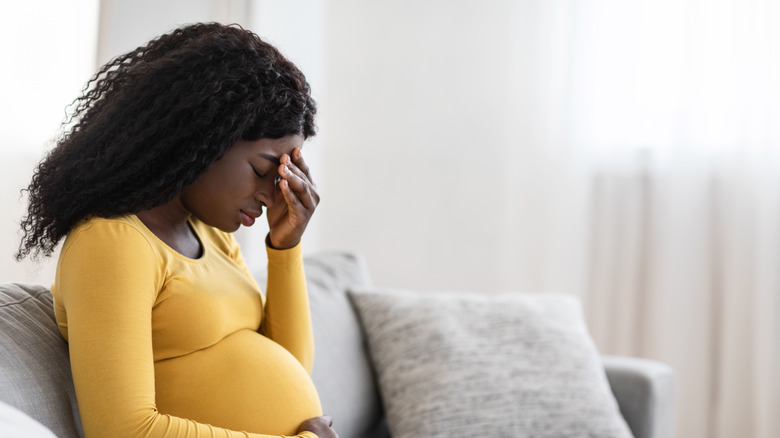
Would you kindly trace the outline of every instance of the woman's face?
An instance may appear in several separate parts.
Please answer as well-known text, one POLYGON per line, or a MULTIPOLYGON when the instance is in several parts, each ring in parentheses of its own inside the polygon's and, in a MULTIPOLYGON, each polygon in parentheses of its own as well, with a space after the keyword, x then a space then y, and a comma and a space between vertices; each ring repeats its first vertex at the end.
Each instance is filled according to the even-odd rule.
POLYGON ((302 146, 304 139, 302 135, 289 135, 279 139, 264 138, 253 141, 239 140, 229 149, 191 184, 182 189, 181 200, 185 208, 200 221, 226 232, 236 231, 242 225, 251 226, 262 213, 262 206, 272 206, 277 196, 280 202, 284 202, 280 194, 276 193, 275 181, 280 164, 280 157, 284 154, 291 155, 294 148, 302 146))

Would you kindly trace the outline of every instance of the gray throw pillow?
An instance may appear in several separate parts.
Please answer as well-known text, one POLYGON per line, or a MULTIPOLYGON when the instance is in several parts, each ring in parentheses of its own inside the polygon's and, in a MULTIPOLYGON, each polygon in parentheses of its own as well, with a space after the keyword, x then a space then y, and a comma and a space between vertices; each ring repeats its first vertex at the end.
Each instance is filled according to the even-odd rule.
POLYGON ((610 390, 598 352, 587 331, 579 302, 576 297, 558 294, 495 294, 399 291, 376 289, 363 289, 349 293, 359 315, 367 338, 371 358, 375 368, 392 438, 447 437, 630 437, 631 433, 610 390))

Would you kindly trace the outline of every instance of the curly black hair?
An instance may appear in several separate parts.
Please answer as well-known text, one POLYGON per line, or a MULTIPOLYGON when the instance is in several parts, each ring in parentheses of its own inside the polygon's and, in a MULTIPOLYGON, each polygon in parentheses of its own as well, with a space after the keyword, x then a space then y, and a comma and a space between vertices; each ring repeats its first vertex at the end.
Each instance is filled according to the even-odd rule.
POLYGON ((72 103, 72 116, 62 124, 73 126, 63 132, 55 146, 39 164, 28 188, 29 208, 21 223, 23 237, 16 257, 19 261, 30 254, 50 256, 57 244, 74 226, 87 217, 112 217, 138 212, 166 203, 192 182, 239 139, 280 138, 290 134, 301 134, 306 138, 315 135, 314 117, 316 106, 304 75, 276 49, 253 33, 236 25, 201 23, 179 28, 107 63, 90 79, 81 96, 72 103))

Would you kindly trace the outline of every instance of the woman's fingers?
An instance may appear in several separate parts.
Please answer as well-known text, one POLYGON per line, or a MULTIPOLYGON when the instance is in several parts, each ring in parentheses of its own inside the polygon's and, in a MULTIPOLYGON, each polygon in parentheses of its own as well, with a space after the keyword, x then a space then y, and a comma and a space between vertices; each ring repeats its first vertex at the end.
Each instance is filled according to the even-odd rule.
POLYGON ((332 427, 333 422, 330 416, 322 416, 316 417, 304 421, 300 426, 297 433, 301 433, 305 431, 309 431, 322 438, 338 438, 338 435, 332 427))
POLYGON ((316 207, 319 200, 319 196, 316 192, 315 188, 308 182, 292 171, 284 165, 281 165, 279 170, 281 178, 282 178, 279 183, 280 187, 284 181, 288 187, 306 208, 312 210, 316 207))
POLYGON ((310 169, 305 162, 300 148, 294 148, 292 153, 293 161, 297 167, 303 172, 309 181, 313 184, 313 179, 311 178, 310 169))
POLYGON ((308 166, 304 161, 301 153, 299 149, 295 148, 292 153, 294 157, 296 154, 300 157, 297 159, 292 159, 289 155, 285 154, 280 158, 280 162, 285 165, 289 168, 291 172, 295 174, 312 185, 314 185, 313 179, 311 177, 310 172, 308 166))
POLYGON ((285 155, 281 159, 282 163, 279 167, 278 171, 282 180, 288 182, 290 188, 300 200, 302 204, 308 209, 315 209, 320 199, 316 187, 302 170, 291 162, 289 156, 285 155))
POLYGON ((294 148, 292 152, 292 159, 288 154, 283 155, 281 162, 288 166, 289 170, 306 182, 314 189, 313 193, 317 202, 320 200, 316 191, 316 186, 311 175, 309 166, 307 165, 299 148, 294 148))
POLYGON ((294 209, 292 210, 301 209, 305 209, 305 208, 299 198, 291 189, 287 180, 283 180, 279 182, 279 187, 286 202, 288 206, 288 209, 294 209))
POLYGON ((270 242, 273 247, 282 249, 294 246, 300 239, 320 199, 315 186, 311 180, 308 168, 301 155, 299 149, 295 148, 290 155, 285 154, 280 157, 280 164, 277 170, 279 179, 276 188, 276 202, 272 209, 269 209, 268 217, 270 228, 270 242))

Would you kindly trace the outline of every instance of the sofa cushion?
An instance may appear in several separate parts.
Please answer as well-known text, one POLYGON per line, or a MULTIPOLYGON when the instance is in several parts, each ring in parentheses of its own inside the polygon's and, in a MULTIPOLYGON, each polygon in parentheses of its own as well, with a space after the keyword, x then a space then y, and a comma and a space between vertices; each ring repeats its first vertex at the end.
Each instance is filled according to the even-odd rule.
POLYGON ((43 286, 28 284, 8 283, 0 285, 0 400, 24 412, 53 431, 58 437, 77 437, 83 435, 80 422, 70 370, 67 344, 61 337, 54 318, 51 293, 43 286))
POLYGON ((377 289, 362 289, 351 294, 367 337, 370 355, 376 370, 391 435, 395 438, 501 436, 524 437, 562 437, 573 436, 630 437, 631 433, 621 415, 608 385, 598 352, 586 329, 579 302, 575 297, 557 294, 494 294, 396 291, 377 289))

